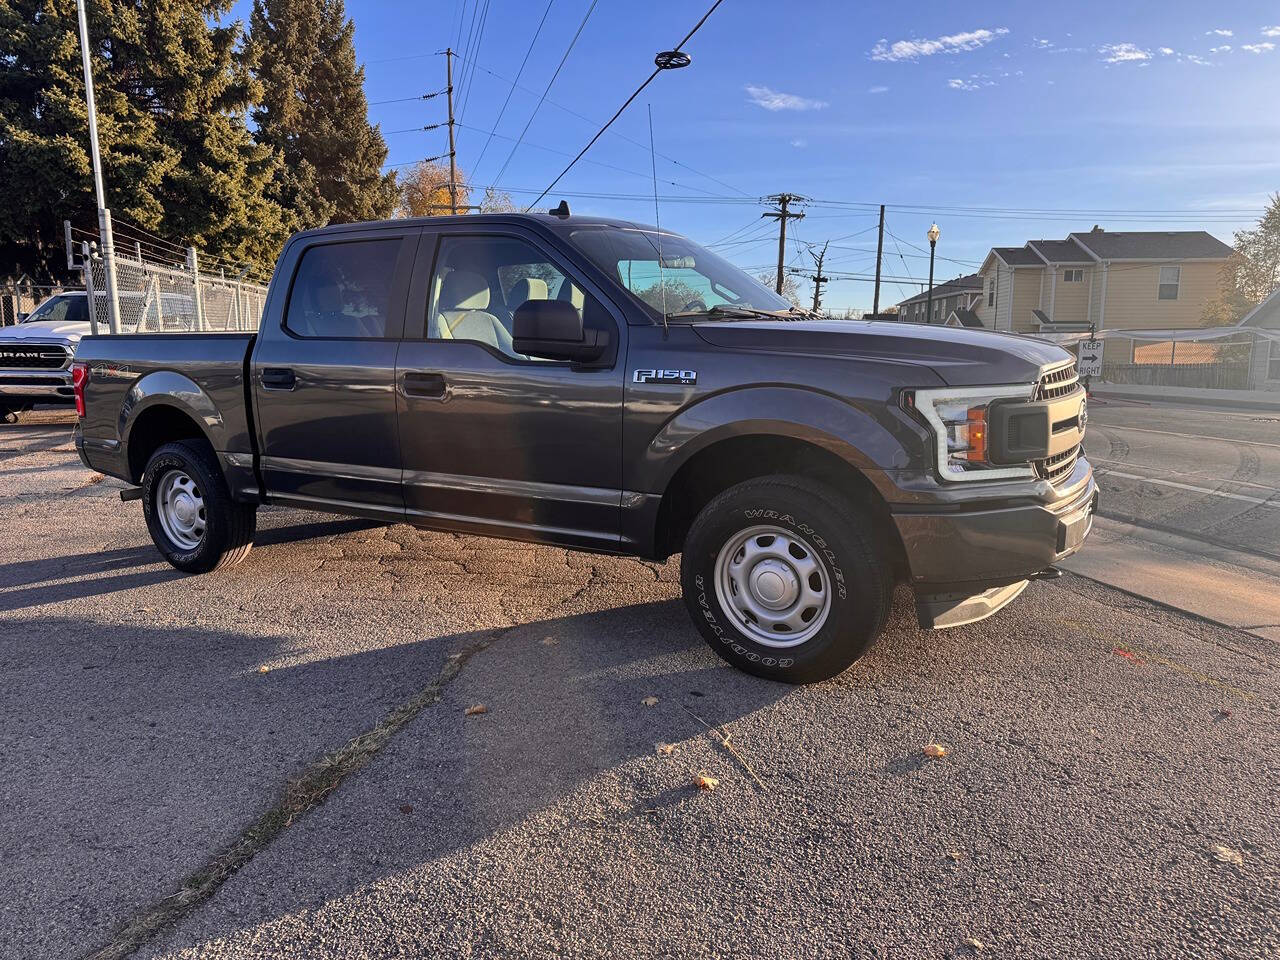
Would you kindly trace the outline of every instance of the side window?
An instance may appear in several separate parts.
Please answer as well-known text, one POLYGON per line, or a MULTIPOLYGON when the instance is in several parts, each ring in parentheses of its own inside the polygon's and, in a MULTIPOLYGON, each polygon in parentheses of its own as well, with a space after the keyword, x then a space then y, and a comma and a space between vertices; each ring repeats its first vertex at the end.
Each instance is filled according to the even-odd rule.
POLYGON ((381 339, 387 336, 389 302, 402 238, 366 240, 312 246, 304 252, 296 272, 285 316, 285 328, 300 337, 381 339))
POLYGON ((556 265, 539 248, 519 238, 495 236, 445 236, 440 242, 425 321, 425 336, 431 339, 471 341, 488 346, 514 359, 533 360, 515 352, 513 342, 515 312, 528 301, 555 300, 570 302, 582 317, 585 329, 613 329, 613 321, 603 306, 556 265))
POLYGON ((1158 300, 1177 300, 1179 294, 1180 266, 1162 266, 1159 270, 1158 300))

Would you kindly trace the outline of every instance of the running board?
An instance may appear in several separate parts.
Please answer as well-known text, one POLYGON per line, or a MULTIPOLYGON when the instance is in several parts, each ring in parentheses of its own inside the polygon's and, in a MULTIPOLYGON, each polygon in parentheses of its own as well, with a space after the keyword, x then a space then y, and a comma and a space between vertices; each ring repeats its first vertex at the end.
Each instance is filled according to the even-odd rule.
POLYGON ((1028 579, 1004 586, 996 587, 975 595, 968 595, 964 593, 917 594, 916 601, 917 616, 921 627, 925 629, 943 629, 961 626, 982 620, 996 613, 1019 596, 1029 584, 1028 579))

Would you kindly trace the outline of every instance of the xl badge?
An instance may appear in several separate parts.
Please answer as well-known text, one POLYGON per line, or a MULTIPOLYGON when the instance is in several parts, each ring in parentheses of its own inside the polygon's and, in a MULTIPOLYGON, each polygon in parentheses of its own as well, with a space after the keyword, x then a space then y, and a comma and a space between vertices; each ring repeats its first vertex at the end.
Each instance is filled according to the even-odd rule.
POLYGON ((693 370, 655 369, 637 369, 633 375, 633 382, 638 383, 656 383, 690 385, 697 384, 697 372, 693 370))

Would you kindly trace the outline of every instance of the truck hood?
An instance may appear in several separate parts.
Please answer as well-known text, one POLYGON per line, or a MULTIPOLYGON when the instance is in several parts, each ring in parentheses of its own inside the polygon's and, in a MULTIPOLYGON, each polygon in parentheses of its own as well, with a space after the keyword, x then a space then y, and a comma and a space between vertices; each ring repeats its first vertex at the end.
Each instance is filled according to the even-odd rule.
POLYGON ((91 328, 89 323, 72 321, 35 321, 0 328, 0 342, 8 342, 29 340, 46 341, 59 341, 70 344, 78 343, 81 338, 90 334, 91 328))
POLYGON ((707 322, 694 324, 694 329, 704 341, 719 347, 782 353, 811 353, 922 364, 933 370, 949 386, 961 386, 1035 382, 1043 367, 1071 359, 1071 354, 1054 344, 1028 337, 963 328, 893 322, 833 321, 757 321, 707 322))

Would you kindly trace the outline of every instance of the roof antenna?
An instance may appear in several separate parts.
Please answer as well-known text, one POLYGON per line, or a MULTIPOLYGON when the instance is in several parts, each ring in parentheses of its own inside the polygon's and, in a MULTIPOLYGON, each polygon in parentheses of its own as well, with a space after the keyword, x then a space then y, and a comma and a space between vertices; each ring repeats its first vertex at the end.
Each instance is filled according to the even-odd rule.
POLYGON ((566 200, 561 199, 558 205, 547 212, 551 215, 567 219, 570 215, 570 210, 566 200))
POLYGON ((658 185, 656 175, 656 152, 654 146, 654 140, 651 102, 648 106, 649 125, 655 208, 655 224, 657 231, 658 268, 662 307, 664 338, 669 332, 667 312, 665 280, 663 276, 662 235, 659 210, 658 185))

